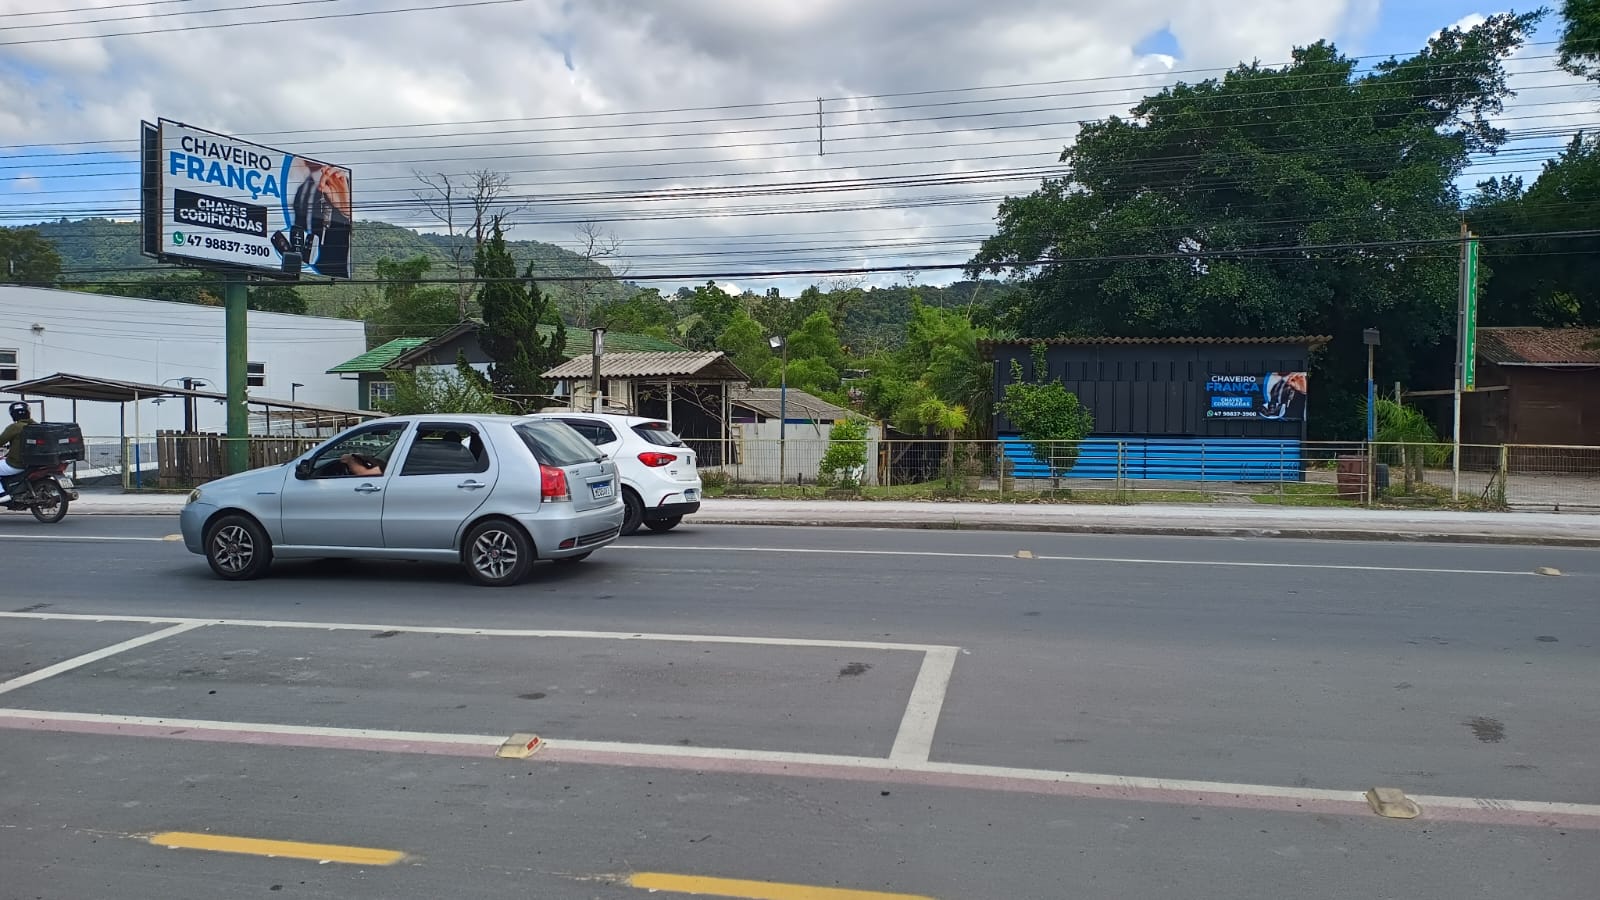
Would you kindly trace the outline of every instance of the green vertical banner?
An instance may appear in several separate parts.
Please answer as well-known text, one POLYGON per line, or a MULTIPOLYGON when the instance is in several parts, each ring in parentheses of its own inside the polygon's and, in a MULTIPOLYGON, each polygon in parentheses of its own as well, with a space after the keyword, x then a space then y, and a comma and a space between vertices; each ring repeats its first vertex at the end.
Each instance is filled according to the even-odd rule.
POLYGON ((1469 391, 1475 389, 1476 333, 1479 240, 1469 236, 1466 246, 1465 279, 1463 298, 1464 314, 1462 330, 1463 350, 1463 389, 1469 391))

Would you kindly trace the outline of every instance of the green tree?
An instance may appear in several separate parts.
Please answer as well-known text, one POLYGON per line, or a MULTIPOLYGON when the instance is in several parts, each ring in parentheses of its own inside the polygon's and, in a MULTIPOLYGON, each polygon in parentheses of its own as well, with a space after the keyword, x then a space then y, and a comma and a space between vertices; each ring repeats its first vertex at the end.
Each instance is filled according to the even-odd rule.
POLYGON ((1359 433, 1365 354, 1358 335, 1365 326, 1383 330, 1382 368, 1407 381, 1452 334, 1457 272, 1453 254, 1410 243, 1451 238, 1457 232, 1462 204, 1455 182, 1474 152, 1492 151, 1506 139, 1489 121, 1509 93, 1502 61, 1521 44, 1540 14, 1494 16, 1472 29, 1445 28, 1416 57, 1384 61, 1364 71, 1326 42, 1299 49, 1282 69, 1242 64, 1223 77, 1165 89, 1134 108, 1132 116, 1088 124, 1062 156, 1072 175, 1046 180, 1036 192, 1002 202, 997 233, 974 256, 974 270, 1011 271, 1024 281, 1015 325, 1031 335, 1160 336, 1263 336, 1329 333, 1335 341, 1312 365, 1321 388, 1313 394, 1312 428, 1322 435, 1359 433))
POLYGON ((62 259, 53 244, 34 229, 0 227, 0 283, 30 284, 43 286, 54 284, 60 275, 62 267, 62 259))
POLYGON ((563 361, 566 338, 565 328, 550 302, 543 297, 532 275, 532 264, 519 278, 514 261, 507 249, 499 217, 493 219, 489 237, 476 249, 473 270, 482 283, 479 293, 483 322, 477 334, 482 348, 493 361, 488 380, 496 394, 523 411, 539 408, 551 389, 541 374, 563 361), (538 332, 541 322, 556 326, 548 339, 538 332))
POLYGON ((1066 390, 1059 378, 1047 379, 1046 350, 1043 344, 1033 346, 1032 359, 1033 381, 1025 380, 1020 362, 1013 360, 1011 366, 1011 380, 1005 387, 1004 396, 996 406, 1031 446, 1036 459, 1048 467, 1054 477, 1072 468, 1078 453, 1078 444, 1093 431, 1094 421, 1091 411, 1082 405, 1076 395, 1066 390))
POLYGON ((830 316, 824 311, 819 310, 808 316, 797 329, 787 335, 788 351, 791 361, 813 358, 819 359, 831 368, 838 369, 845 362, 845 354, 840 344, 837 332, 830 316))
POLYGON ((374 264, 374 274, 381 283, 382 300, 378 308, 371 312, 369 321, 376 336, 385 341, 403 337, 433 337, 459 321, 459 295, 454 287, 424 285, 424 281, 434 262, 424 255, 417 255, 404 260, 381 258, 374 264))
POLYGON ((731 319, 717 340, 716 346, 725 353, 739 369, 751 378, 751 384, 766 385, 766 374, 775 358, 768 341, 759 323, 743 310, 739 310, 731 319))
POLYGON ((834 486, 846 489, 856 489, 860 486, 867 460, 867 431, 865 422, 853 419, 835 422, 831 427, 828 446, 819 465, 817 482, 825 487, 834 486))
POLYGON ((1558 60, 1560 66, 1573 74, 1594 80, 1600 80, 1600 0, 1563 0, 1560 13, 1564 23, 1558 47, 1558 60))
POLYGON ((646 334, 666 340, 674 339, 677 331, 677 317, 670 302, 663 298, 656 288, 640 290, 625 300, 600 301, 591 311, 591 319, 611 331, 646 334))
POLYGON ((394 372, 391 379, 394 385, 393 399, 378 402, 379 409, 392 415, 459 413, 489 414, 509 412, 511 407, 495 397, 479 374, 468 365, 464 358, 459 358, 454 371, 431 368, 394 372))
MULTIPOLYGON (((1600 239, 1593 237, 1535 237, 1484 241, 1480 246, 1484 279, 1480 287, 1480 321, 1486 325, 1541 325, 1555 327, 1600 323, 1600 239)), ((1467 212, 1468 222, 1481 235, 1547 234, 1575 230, 1575 223, 1600 203, 1600 135, 1579 135, 1554 159, 1548 161, 1533 185, 1525 190, 1520 179, 1508 177, 1482 183, 1467 212)))

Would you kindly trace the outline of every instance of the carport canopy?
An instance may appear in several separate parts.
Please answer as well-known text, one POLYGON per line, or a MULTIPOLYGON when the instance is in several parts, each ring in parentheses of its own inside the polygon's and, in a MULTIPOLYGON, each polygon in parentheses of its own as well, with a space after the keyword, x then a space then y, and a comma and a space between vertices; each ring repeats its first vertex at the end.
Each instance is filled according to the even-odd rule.
MULTIPOLYGON (((25 397, 123 403, 159 398, 190 398, 226 402, 227 394, 170 385, 159 385, 66 373, 57 374, 11 385, 2 390, 25 397)), ((351 410, 283 400, 247 397, 247 405, 271 410, 278 409, 291 411, 291 418, 308 418, 324 420, 358 420, 384 417, 385 413, 367 410, 351 410)))

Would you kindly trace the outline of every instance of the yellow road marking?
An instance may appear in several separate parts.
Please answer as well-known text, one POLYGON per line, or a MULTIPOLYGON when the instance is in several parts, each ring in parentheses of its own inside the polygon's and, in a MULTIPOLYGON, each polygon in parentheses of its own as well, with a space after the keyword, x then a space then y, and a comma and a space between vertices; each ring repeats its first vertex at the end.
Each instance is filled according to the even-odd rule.
POLYGON ((399 851, 375 848, 261 839, 209 834, 173 831, 152 835, 147 841, 154 845, 171 848, 192 849, 263 856, 335 862, 357 865, 388 866, 405 859, 405 854, 399 851))
POLYGON ((650 890, 669 891, 683 894, 732 898, 740 900, 934 900, 929 897, 917 895, 732 879, 649 872, 632 874, 625 882, 627 886, 650 890))

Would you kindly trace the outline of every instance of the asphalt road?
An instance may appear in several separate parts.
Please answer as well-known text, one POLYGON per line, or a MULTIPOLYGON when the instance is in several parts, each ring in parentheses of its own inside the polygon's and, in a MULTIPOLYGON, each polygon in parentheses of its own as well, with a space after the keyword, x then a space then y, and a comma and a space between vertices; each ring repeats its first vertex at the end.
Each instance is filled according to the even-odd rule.
POLYGON ((1 520, 0 708, 0 735, 0 897, 637 897, 664 872, 702 879, 668 884, 714 896, 826 897, 704 880, 740 879, 941 898, 1592 897, 1600 878, 1600 553, 1531 547, 706 526, 629 539, 574 567, 541 567, 528 585, 504 592, 473 587, 452 567, 386 563, 288 562, 259 583, 225 584, 174 541, 172 519, 74 517, 51 529, 13 516, 1 520), (406 856, 394 865, 293 859, 295 844, 252 856, 236 837, 396 850, 406 856), (1377 784, 1423 796, 1419 819, 1381 819, 1350 798, 1377 784), (538 732, 550 745, 527 760, 494 759, 494 746, 512 732, 538 732), (152 846, 164 831, 223 836, 220 851, 152 846))

